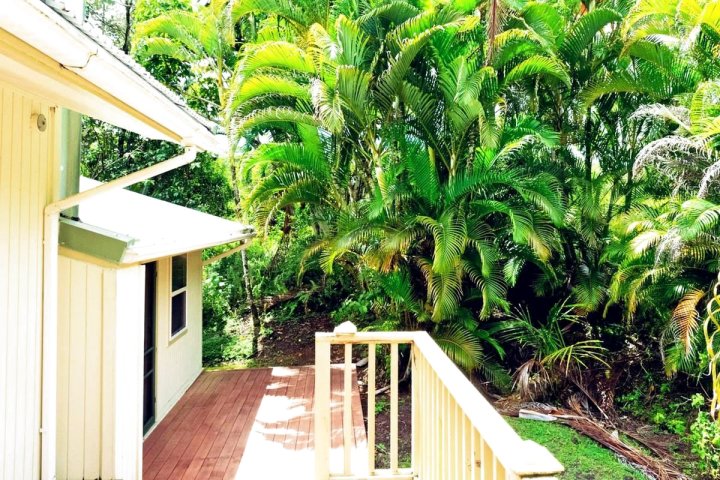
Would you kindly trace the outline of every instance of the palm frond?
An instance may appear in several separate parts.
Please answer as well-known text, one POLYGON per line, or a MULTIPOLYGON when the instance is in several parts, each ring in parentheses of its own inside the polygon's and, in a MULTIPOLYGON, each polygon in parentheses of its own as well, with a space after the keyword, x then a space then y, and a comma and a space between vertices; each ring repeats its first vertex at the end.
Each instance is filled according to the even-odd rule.
POLYGON ((469 372, 479 369, 483 363, 484 357, 482 345, 479 339, 471 332, 460 325, 456 324, 442 329, 433 335, 434 339, 440 347, 451 360, 463 369, 469 372))
POLYGON ((617 12, 608 8, 601 7, 594 9, 581 17, 577 22, 573 24, 560 46, 559 51, 562 57, 568 62, 574 63, 580 60, 582 54, 588 47, 596 35, 601 32, 608 24, 620 22, 623 17, 617 12))

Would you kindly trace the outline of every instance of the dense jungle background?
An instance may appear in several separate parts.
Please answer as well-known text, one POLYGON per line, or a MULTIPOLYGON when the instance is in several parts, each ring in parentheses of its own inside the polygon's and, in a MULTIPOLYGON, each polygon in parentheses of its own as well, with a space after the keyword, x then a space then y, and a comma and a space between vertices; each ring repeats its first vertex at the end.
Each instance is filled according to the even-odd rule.
MULTIPOLYGON (((231 256, 206 268, 204 362, 209 366, 257 363, 265 341, 318 324, 329 326, 350 320, 361 328, 386 330, 427 329, 455 362, 492 398, 561 405, 611 422, 639 422, 666 440, 677 464, 692 478, 720 478, 720 425, 716 420, 720 379, 717 373, 720 249, 720 2, 716 0, 447 0, 209 0, 87 0, 87 17, 155 76, 227 133, 229 154, 220 160, 203 154, 192 165, 137 186, 142 193, 254 225, 259 235, 245 253, 231 256)), ((89 119, 85 120, 83 174, 106 181, 177 154, 177 146, 145 139, 89 119)))

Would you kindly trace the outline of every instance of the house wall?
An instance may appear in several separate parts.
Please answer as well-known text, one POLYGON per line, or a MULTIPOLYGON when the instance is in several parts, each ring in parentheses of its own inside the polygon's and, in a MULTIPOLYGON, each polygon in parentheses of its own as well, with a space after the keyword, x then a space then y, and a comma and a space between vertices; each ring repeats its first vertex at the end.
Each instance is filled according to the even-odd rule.
POLYGON ((157 343, 156 366, 156 423, 159 423, 190 386, 200 373, 202 368, 202 262, 201 251, 188 253, 187 330, 170 339, 171 258, 165 258, 158 261, 158 271, 157 295, 158 293, 156 339, 157 343))
POLYGON ((141 478, 142 452, 142 347, 144 312, 144 267, 118 268, 100 266, 81 259, 61 255, 59 260, 58 334, 57 480, 74 480, 99 478, 133 480, 141 478))
POLYGON ((0 76, 0 479, 22 480, 39 478, 40 445, 41 349, 43 256, 43 207, 53 200, 56 182, 56 139, 54 111, 47 102, 3 82, 0 76), (32 114, 45 115, 46 125, 44 132, 38 129, 32 114))

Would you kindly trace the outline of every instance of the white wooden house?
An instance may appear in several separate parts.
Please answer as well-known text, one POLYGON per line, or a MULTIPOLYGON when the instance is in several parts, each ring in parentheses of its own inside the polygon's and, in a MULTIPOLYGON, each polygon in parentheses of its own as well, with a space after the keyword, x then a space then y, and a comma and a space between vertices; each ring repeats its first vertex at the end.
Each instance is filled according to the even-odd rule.
POLYGON ((122 187, 191 162, 199 149, 221 154, 226 143, 213 124, 197 114, 97 32, 89 32, 70 5, 29 0, 9 0, 0 15, 0 479, 140 479, 143 434, 164 417, 201 371, 202 249, 246 240, 253 235, 249 227, 129 192, 122 187), (186 147, 186 153, 170 161, 107 184, 78 178, 78 112, 152 138, 169 140, 186 147), (73 220, 59 214, 73 207, 73 220))
POLYGON ((328 480, 332 478, 403 480, 488 480, 551 479, 564 469, 545 448, 521 439, 425 332, 359 333, 350 325, 333 334, 317 333, 315 367, 201 372, 201 249, 221 244, 246 242, 253 233, 245 226, 137 195, 122 188, 192 162, 198 150, 222 155, 226 142, 215 125, 197 114, 97 32, 90 31, 75 12, 83 0, 4 0, 0 14, 0 480, 119 480, 195 478, 328 480), (104 184, 78 176, 78 114, 87 115, 151 138, 169 140, 185 147, 185 154, 104 184), (389 344, 390 358, 390 469, 375 469, 375 346, 389 344), (412 445, 408 464, 401 468, 398 433, 399 349, 408 352, 412 378, 412 445), (352 361, 353 347, 368 355, 367 422, 365 426, 352 361), (332 346, 344 349, 344 366, 330 367, 332 346))
MULTIPOLYGON (((253 235, 249 227, 122 189, 117 189, 89 199, 79 205, 76 220, 61 218, 59 241, 60 247, 58 317, 57 476, 64 479, 101 478, 134 478, 141 469, 141 438, 168 413, 202 371, 202 249, 220 244, 244 241, 253 235), (119 428, 105 428, 109 414, 120 419, 119 428), (120 454, 118 468, 103 462, 120 454), (125 445, 131 450, 118 452, 111 445, 125 445), (138 382, 138 372, 142 372, 142 382, 138 382)), ((102 184, 81 177, 80 192, 88 191, 102 184)))

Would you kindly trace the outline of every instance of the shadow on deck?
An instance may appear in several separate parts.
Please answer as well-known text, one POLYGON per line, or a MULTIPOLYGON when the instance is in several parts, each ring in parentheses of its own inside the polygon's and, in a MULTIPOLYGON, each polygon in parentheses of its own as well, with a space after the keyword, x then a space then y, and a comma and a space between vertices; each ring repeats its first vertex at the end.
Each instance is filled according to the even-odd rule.
MULTIPOLYGON (((148 437, 143 444, 143 480, 188 479, 279 480, 285 479, 311 480, 314 472, 313 423, 314 367, 274 368, 203 372, 188 391, 148 437)), ((331 465, 335 470, 341 466, 343 433, 342 422, 342 368, 332 369, 332 416, 331 465)), ((360 465, 366 462, 367 454, 366 436, 357 383, 353 380, 353 404, 352 408, 354 439, 353 464, 360 465)))

